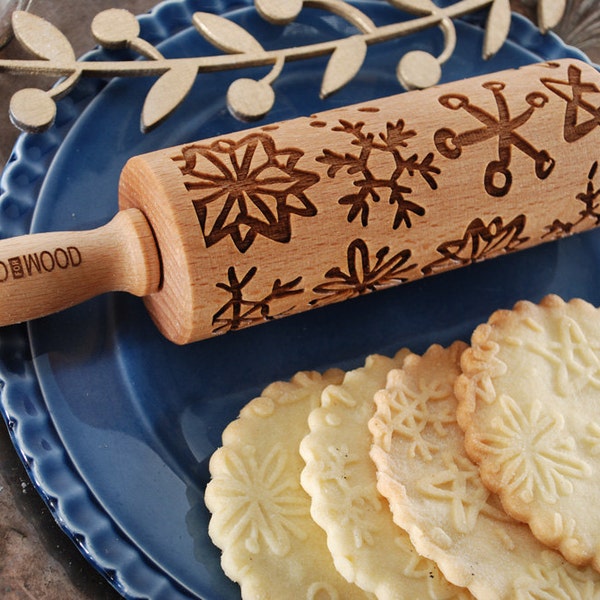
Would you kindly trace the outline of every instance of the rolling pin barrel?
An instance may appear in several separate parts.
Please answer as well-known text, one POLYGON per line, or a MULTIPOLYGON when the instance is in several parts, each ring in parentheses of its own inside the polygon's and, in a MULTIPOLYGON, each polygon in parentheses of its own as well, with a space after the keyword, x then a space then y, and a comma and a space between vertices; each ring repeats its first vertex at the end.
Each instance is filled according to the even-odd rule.
MULTIPOLYGON (((590 64, 570 59, 511 70, 342 108, 133 157, 125 166, 119 184, 120 213, 101 235, 123 265, 98 277, 97 293, 119 288, 141 295, 160 330, 175 343, 185 343, 259 323, 524 248, 596 226, 600 222, 598 156, 600 141, 600 76, 590 64)), ((28 301, 23 281, 44 286, 38 295, 69 296, 68 286, 78 287, 62 279, 52 288, 50 276, 13 277, 11 258, 29 255, 26 247, 1 246, 13 241, 0 243, 0 280, 5 266, 7 283, 0 281, 0 310, 28 301)), ((95 262, 81 238, 73 242, 63 233, 58 245, 45 239, 37 254, 50 244, 67 252, 55 258, 80 262, 77 268, 56 270, 61 276, 85 272, 79 267, 95 262)), ((61 307, 54 300, 40 311, 29 310, 20 316, 27 319, 61 307)), ((84 295, 73 292, 77 301, 94 294, 92 273, 84 295)), ((20 313, 13 310, 9 319, 17 322, 20 313)), ((62 307, 73 303, 66 297, 62 307)))

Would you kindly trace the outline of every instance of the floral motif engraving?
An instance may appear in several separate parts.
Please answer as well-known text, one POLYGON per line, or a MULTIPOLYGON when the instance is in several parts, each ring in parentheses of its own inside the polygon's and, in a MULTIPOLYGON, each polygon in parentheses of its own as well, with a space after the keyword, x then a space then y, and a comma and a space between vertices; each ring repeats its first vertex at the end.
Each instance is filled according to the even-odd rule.
POLYGON ((229 235, 239 251, 245 253, 259 235, 280 243, 288 243, 292 236, 292 215, 303 217, 314 217, 317 212, 315 205, 310 201, 305 192, 320 179, 317 174, 297 168, 297 163, 304 154, 301 150, 293 148, 277 149, 272 137, 264 133, 253 133, 237 141, 220 139, 208 145, 194 144, 183 148, 183 159, 185 163, 180 169, 185 178, 185 186, 194 195, 193 202, 207 247, 211 246, 229 235))
POLYGON ((353 138, 351 145, 360 148, 358 153, 340 153, 327 149, 315 160, 328 165, 327 175, 331 178, 335 178, 339 171, 345 170, 350 175, 361 176, 352 183, 359 191, 346 195, 339 199, 339 204, 349 206, 348 221, 352 222, 359 217, 364 228, 368 225, 370 210, 370 202, 377 203, 382 199, 382 192, 388 193, 388 203, 396 206, 392 229, 397 229, 403 224, 408 228, 412 227, 411 215, 424 216, 425 208, 407 199, 414 189, 402 184, 404 173, 412 176, 417 172, 432 190, 438 189, 435 176, 442 172, 433 163, 434 155, 431 151, 421 161, 415 153, 405 159, 400 149, 408 147, 408 141, 418 134, 413 130, 407 129, 404 121, 400 118, 395 124, 387 122, 386 131, 379 133, 379 142, 373 132, 364 132, 364 122, 353 123, 343 120, 339 121, 340 125, 333 127, 333 131, 345 133, 353 138))
POLYGON ((275 319, 285 315, 294 310, 295 306, 289 306, 277 313, 273 312, 273 304, 279 300, 303 293, 303 289, 297 287, 302 278, 298 277, 288 282, 282 284, 280 278, 274 281, 270 292, 262 298, 254 300, 244 297, 244 290, 258 271, 257 267, 253 267, 239 280, 235 268, 231 266, 228 270, 228 283, 217 283, 216 287, 228 292, 232 297, 212 316, 213 333, 221 333, 225 331, 232 331, 261 322, 275 319))
POLYGON ((512 173, 510 169, 513 147, 519 150, 534 161, 536 176, 540 179, 546 179, 554 169, 555 161, 546 150, 539 150, 529 141, 518 133, 518 129, 528 122, 536 110, 541 109, 549 100, 545 94, 538 92, 530 92, 525 99, 529 107, 521 113, 512 117, 509 106, 503 92, 505 86, 503 82, 489 81, 482 85, 493 94, 497 109, 497 116, 471 103, 468 97, 461 94, 447 94, 440 97, 439 101, 442 106, 454 111, 463 110, 479 121, 483 126, 458 133, 448 128, 440 128, 434 135, 436 148, 445 158, 456 159, 460 157, 464 148, 498 137, 498 158, 489 162, 486 168, 484 178, 484 186, 487 193, 495 198, 507 195, 512 185, 512 173))
POLYGON ((558 340, 546 340, 543 345, 532 341, 526 342, 526 347, 531 351, 543 357, 552 364, 555 372, 555 392, 564 397, 573 391, 579 392, 588 386, 600 391, 600 344, 591 342, 575 320, 567 316, 562 316, 558 325, 558 340))
POLYGON ((487 225, 479 218, 474 219, 467 227, 462 238, 445 242, 435 250, 442 256, 421 269, 424 275, 429 275, 438 271, 465 265, 497 255, 503 252, 507 253, 518 249, 524 243, 530 239, 521 235, 526 225, 526 215, 520 214, 505 225, 501 217, 496 217, 487 225))
POLYGON ((415 268, 415 264, 406 265, 411 255, 410 249, 403 250, 390 257, 388 255, 390 250, 388 246, 380 247, 375 256, 375 264, 371 266, 371 260, 367 244, 361 239, 355 239, 347 248, 347 274, 339 267, 333 267, 325 273, 326 281, 318 285, 313 289, 314 293, 323 295, 322 297, 311 300, 309 304, 313 306, 334 302, 354 297, 383 288, 401 283, 408 279, 401 275, 415 268))
POLYGON ((588 173, 588 180, 585 192, 581 192, 576 195, 576 199, 584 203, 585 207, 579 212, 579 219, 572 222, 563 222, 556 218, 551 225, 546 226, 547 231, 541 238, 552 237, 562 237, 574 233, 579 226, 590 219, 593 221, 592 226, 596 226, 600 224, 600 212, 597 211, 600 206, 597 200, 600 195, 600 189, 596 188, 594 182, 598 169, 599 163, 595 160, 588 173))
POLYGON ((473 530, 478 516, 487 503, 489 492, 482 484, 479 474, 479 469, 467 458, 459 455, 455 456, 446 452, 442 457, 447 469, 421 479, 417 483, 418 489, 429 498, 450 503, 452 523, 455 529, 462 533, 467 533, 473 530))
POLYGON ((294 470, 289 468, 287 453, 278 445, 274 446, 266 457, 259 463, 256 459, 254 448, 247 447, 242 455, 229 449, 225 455, 227 470, 213 481, 213 485, 218 486, 221 495, 228 499, 219 512, 212 516, 220 522, 219 526, 229 539, 226 545, 231 546, 242 540, 247 551, 255 554, 261 551, 261 544, 265 544, 274 555, 285 556, 291 548, 291 536, 300 540, 305 539, 306 535, 297 517, 305 518, 309 513, 309 501, 298 494, 299 484, 293 476, 294 470))
POLYGON ((482 436, 480 443, 487 453, 495 456, 502 465, 503 478, 501 484, 506 493, 520 497, 523 502, 531 502, 534 498, 535 491, 541 494, 545 502, 553 503, 561 496, 570 495, 573 491, 572 479, 590 477, 591 471, 590 466, 578 457, 573 439, 562 432, 563 421, 560 415, 544 410, 540 402, 533 402, 527 415, 510 396, 502 395, 498 401, 502 409, 502 415, 493 421, 493 431, 482 436))
POLYGON ((582 70, 575 65, 570 65, 567 74, 568 80, 566 81, 550 78, 542 78, 542 83, 551 91, 566 101, 563 136, 566 142, 572 143, 587 135, 600 124, 600 107, 591 103, 585 96, 589 94, 600 94, 600 89, 594 82, 581 82, 582 70), (590 117, 586 120, 580 120, 581 112, 590 117))

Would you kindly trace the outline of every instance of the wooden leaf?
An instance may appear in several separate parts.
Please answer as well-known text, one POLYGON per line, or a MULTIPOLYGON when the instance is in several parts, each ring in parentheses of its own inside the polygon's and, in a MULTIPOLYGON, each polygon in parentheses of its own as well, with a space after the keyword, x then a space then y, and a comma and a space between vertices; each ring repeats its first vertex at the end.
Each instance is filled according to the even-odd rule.
POLYGON ((142 111, 141 120, 143 130, 147 131, 156 126, 169 116, 179 105, 187 95, 195 81, 197 74, 197 66, 190 63, 182 63, 166 72, 154 83, 146 97, 142 111))
POLYGON ((66 37, 53 25, 40 17, 24 11, 16 11, 12 18, 12 24, 15 36, 22 46, 38 57, 43 59, 70 62, 74 62, 76 58, 72 46, 66 37))
POLYGON ((350 37, 340 42, 329 59, 323 79, 321 89, 321 96, 325 97, 337 91, 353 79, 360 69, 364 61, 367 50, 367 46, 364 40, 359 37, 350 37))
POLYGON ((511 23, 511 15, 510 0, 494 0, 490 8, 486 24, 486 31, 484 41, 483 54, 486 59, 494 55, 501 47, 507 39, 511 23))
POLYGON ((262 53, 263 49, 260 43, 247 31, 235 23, 225 18, 210 13, 200 12, 195 12, 192 18, 193 23, 200 34, 208 41, 216 47, 225 52, 233 54, 240 53, 248 54, 255 53, 262 53))
POLYGON ((566 0, 538 0, 538 22, 540 28, 544 33, 556 26, 562 18, 566 9, 566 0))
POLYGON ((438 10, 438 7, 430 0, 389 0, 392 5, 400 9, 413 14, 432 14, 438 10))

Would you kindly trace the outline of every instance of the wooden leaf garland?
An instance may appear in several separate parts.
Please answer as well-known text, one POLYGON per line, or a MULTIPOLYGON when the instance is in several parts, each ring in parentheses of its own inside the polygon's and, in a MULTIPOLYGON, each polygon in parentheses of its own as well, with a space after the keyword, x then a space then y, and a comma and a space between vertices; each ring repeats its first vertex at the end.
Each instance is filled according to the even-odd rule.
POLYGON ((351 37, 339 43, 339 44, 330 57, 323 79, 321 89, 321 96, 326 97, 344 87, 347 83, 353 79, 360 69, 364 61, 367 51, 367 46, 363 38, 359 37, 351 37))
POLYGON ((142 111, 141 121, 143 131, 148 131, 156 126, 168 117, 179 105, 187 95, 194 84, 197 74, 197 68, 191 63, 180 63, 166 72, 154 83, 146 97, 142 111))
POLYGON ((30 13, 22 11, 18 11, 13 14, 12 23, 15 36, 22 45, 37 57, 48 60, 64 62, 75 62, 76 58, 72 46, 66 37, 53 25, 47 21, 30 13))
POLYGON ((430 0, 391 0, 391 4, 401 9, 414 14, 431 14, 438 10, 437 6, 430 0))
POLYGON ((494 55, 499 50, 506 40, 509 33, 511 21, 511 13, 510 0, 494 0, 491 6, 487 19, 486 31, 484 39, 483 55, 486 59, 494 55))
POLYGON ((234 22, 214 14, 202 12, 197 12, 192 16, 194 25, 200 34, 208 41, 216 47, 227 53, 234 54, 239 53, 246 54, 263 52, 263 48, 254 36, 234 22))
MULTIPOLYGON (((225 54, 168 59, 150 42, 140 37, 140 25, 133 14, 123 9, 108 9, 97 14, 91 25, 91 31, 98 44, 109 50, 126 47, 146 60, 77 61, 71 44, 55 26, 31 13, 15 11, 12 18, 15 37, 22 46, 36 56, 36 60, 16 59, 0 60, 0 71, 6 73, 35 73, 57 78, 50 90, 30 88, 12 96, 10 113, 13 124, 26 131, 42 131, 52 124, 51 114, 55 101, 71 91, 80 77, 151 76, 156 78, 144 102, 141 118, 142 130, 147 131, 165 120, 188 94, 199 74, 221 70, 235 70, 250 67, 268 67, 271 71, 257 79, 240 75, 229 87, 226 94, 229 109, 237 118, 254 120, 263 118, 275 103, 276 81, 289 61, 329 55, 321 85, 321 97, 326 97, 338 91, 352 80, 363 66, 368 47, 437 27, 443 34, 444 48, 436 54, 413 48, 398 57, 397 78, 407 88, 425 88, 436 84, 441 78, 443 66, 455 49, 457 34, 453 19, 488 8, 482 54, 486 59, 497 52, 508 37, 511 24, 510 0, 450 0, 441 6, 434 0, 385 0, 389 5, 416 16, 380 25, 373 21, 361 3, 352 5, 350 0, 254 0, 254 9, 264 19, 276 25, 286 26, 294 21, 306 7, 325 13, 325 19, 340 19, 345 22, 338 32, 353 30, 349 36, 289 47, 265 48, 255 36, 230 18, 198 10, 191 17, 193 25, 207 42, 225 54)), ((540 27, 544 31, 555 26, 566 10, 567 0, 530 0, 537 2, 540 27)), ((288 39, 284 33, 279 39, 288 39)))
POLYGON ((539 0, 538 7, 538 20, 540 29, 545 33, 547 31, 555 27, 559 23, 563 16, 566 8, 566 0, 539 0))

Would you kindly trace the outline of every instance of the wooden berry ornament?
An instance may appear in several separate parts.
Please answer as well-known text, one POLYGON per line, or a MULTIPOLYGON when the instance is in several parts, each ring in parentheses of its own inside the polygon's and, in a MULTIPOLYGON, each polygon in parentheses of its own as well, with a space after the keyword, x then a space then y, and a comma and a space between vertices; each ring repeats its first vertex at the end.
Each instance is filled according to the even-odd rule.
POLYGON ((0 324, 6 324, 43 315, 109 290, 125 290, 145 297, 147 307, 161 331, 174 342, 185 343, 341 300, 524 248, 596 226, 600 223, 598 170, 600 75, 590 64, 573 60, 563 60, 474 78, 162 150, 132 158, 122 172, 119 189, 120 212, 109 225, 90 232, 36 234, 0 242, 0 324))

